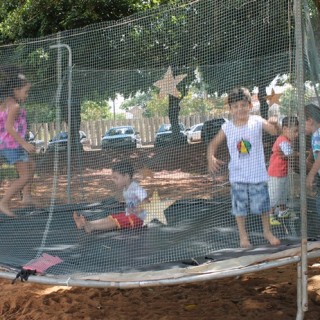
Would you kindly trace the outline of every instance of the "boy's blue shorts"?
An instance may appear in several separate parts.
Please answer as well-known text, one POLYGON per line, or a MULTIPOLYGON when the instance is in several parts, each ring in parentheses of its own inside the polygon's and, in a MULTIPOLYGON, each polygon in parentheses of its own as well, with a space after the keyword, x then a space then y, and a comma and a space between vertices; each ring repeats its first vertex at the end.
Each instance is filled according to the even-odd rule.
POLYGON ((19 148, 15 149, 6 149, 0 150, 0 156, 2 156, 6 160, 9 165, 12 165, 18 162, 28 162, 29 160, 29 156, 27 152, 22 148, 19 148))
POLYGON ((250 213, 255 214, 259 214, 268 213, 270 210, 270 200, 268 190, 268 185, 266 181, 262 183, 253 184, 251 183, 233 183, 231 186, 232 210, 232 214, 236 216, 245 216, 250 213))

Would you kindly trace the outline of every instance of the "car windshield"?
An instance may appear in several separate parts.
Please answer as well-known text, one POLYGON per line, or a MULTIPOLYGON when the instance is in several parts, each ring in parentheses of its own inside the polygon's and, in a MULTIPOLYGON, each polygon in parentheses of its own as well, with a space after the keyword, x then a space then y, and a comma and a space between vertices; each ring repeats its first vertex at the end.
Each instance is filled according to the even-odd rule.
POLYGON ((53 138, 53 141, 63 140, 67 140, 68 139, 68 135, 67 132, 62 132, 60 133, 53 138))
MULTIPOLYGON (((158 131, 159 133, 164 132, 170 132, 171 130, 171 124, 163 124, 159 129, 158 131)), ((184 131, 185 129, 183 124, 181 123, 179 123, 180 131, 184 131)))
POLYGON ((200 131, 202 129, 203 125, 204 124, 199 124, 201 125, 195 125, 190 128, 190 131, 200 131))
POLYGON ((105 134, 108 136, 120 135, 127 134, 133 134, 134 132, 132 128, 112 128, 105 134))
MULTIPOLYGON (((68 138, 68 133, 66 132, 62 132, 58 134, 51 140, 54 141, 63 140, 67 140, 68 138)), ((80 139, 86 138, 86 136, 84 132, 80 131, 79 134, 80 139)))

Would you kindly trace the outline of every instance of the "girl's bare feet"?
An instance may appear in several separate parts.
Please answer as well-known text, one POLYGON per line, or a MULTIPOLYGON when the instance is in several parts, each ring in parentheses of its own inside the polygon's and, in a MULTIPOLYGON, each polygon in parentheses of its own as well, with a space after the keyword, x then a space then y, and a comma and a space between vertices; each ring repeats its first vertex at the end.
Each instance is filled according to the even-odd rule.
POLYGON ((9 217, 14 218, 18 217, 10 210, 9 206, 5 203, 0 202, 0 212, 4 214, 9 217))

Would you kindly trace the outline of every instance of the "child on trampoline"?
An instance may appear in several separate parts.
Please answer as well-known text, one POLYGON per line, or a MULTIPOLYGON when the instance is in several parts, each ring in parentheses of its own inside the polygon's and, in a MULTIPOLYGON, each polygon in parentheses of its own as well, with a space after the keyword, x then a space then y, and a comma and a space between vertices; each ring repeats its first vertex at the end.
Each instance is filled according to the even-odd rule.
POLYGON ((293 157, 293 148, 292 143, 298 136, 298 127, 299 123, 297 117, 292 116, 283 118, 282 123, 282 134, 278 137, 273 146, 268 169, 269 180, 268 185, 271 206, 270 219, 270 224, 274 226, 280 225, 282 223, 276 218, 285 218, 289 216, 289 212, 286 205, 288 197, 289 180, 288 173, 288 167, 289 157, 293 157), (279 212, 276 214, 277 207, 279 208, 279 212))
POLYGON ((112 166, 112 180, 119 189, 122 189, 126 207, 125 212, 121 212, 110 215, 102 219, 89 221, 82 215, 78 215, 76 211, 72 215, 78 229, 84 229, 85 232, 89 233, 96 230, 108 230, 121 229, 138 228, 143 226, 144 219, 146 218, 146 213, 140 206, 147 198, 147 193, 137 182, 133 180, 134 169, 130 163, 126 161, 122 161, 112 166))
POLYGON ((251 95, 248 89, 243 87, 232 90, 228 96, 228 103, 232 120, 223 124, 221 129, 209 144, 207 150, 208 170, 212 173, 218 171, 220 167, 224 162, 216 157, 216 153, 219 146, 226 139, 230 156, 229 169, 229 179, 231 186, 232 212, 236 219, 239 231, 240 241, 241 248, 250 248, 251 246, 245 226, 246 218, 249 212, 261 215, 264 237, 270 244, 275 246, 280 244, 280 240, 271 233, 269 222, 270 202, 267 183, 268 177, 266 168, 262 138, 262 134, 263 130, 273 135, 277 135, 280 129, 276 119, 270 118, 268 121, 259 116, 249 114, 252 107, 251 99, 251 95))
POLYGON ((16 216, 10 208, 10 202, 14 195, 22 191, 22 203, 25 205, 34 205, 31 193, 31 189, 35 168, 35 162, 29 158, 29 153, 35 153, 35 146, 28 143, 25 139, 27 129, 26 110, 20 106, 27 99, 29 90, 31 86, 23 72, 18 68, 14 66, 0 66, 0 156, 10 165, 14 165, 18 173, 18 177, 9 187, 5 192, 0 202, 0 212, 5 215, 12 218, 16 216))
POLYGON ((307 135, 311 135, 311 146, 312 152, 311 157, 313 158, 313 162, 309 156, 307 159, 307 168, 310 169, 307 175, 306 180, 306 185, 308 189, 313 190, 317 189, 316 196, 316 209, 319 216, 320 214, 320 160, 320 155, 319 157, 320 149, 320 109, 317 105, 313 104, 309 104, 305 106, 305 132, 307 135))

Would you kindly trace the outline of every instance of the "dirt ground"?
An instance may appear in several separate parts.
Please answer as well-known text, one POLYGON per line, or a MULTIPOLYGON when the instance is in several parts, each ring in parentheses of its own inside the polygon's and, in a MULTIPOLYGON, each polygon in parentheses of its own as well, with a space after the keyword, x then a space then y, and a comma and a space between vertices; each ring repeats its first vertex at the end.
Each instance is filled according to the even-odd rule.
MULTIPOLYGON (((71 287, 49 286, 17 281, 13 286, 9 280, 0 280, 1 289, 0 296, 0 317, 4 320, 16 320, 57 319, 61 320, 78 319, 96 320, 100 319, 121 320, 151 319, 160 320, 199 319, 236 320, 240 319, 251 320, 291 320, 296 318, 297 307, 296 298, 296 265, 282 267, 245 275, 235 278, 227 278, 220 280, 181 285, 130 289, 106 289, 71 287)), ((304 320, 315 320, 320 319, 320 259, 315 259, 309 262, 308 301, 309 309, 305 314, 304 320)))
MULTIPOLYGON (((129 320, 142 319, 171 320, 182 319, 271 320, 288 320, 295 319, 297 310, 296 293, 296 264, 245 275, 218 280, 181 285, 130 289, 65 287, 41 285, 17 281, 14 285, 8 280, 0 280, 0 319, 7 320, 60 319, 94 319, 129 320)), ((219 186, 224 184, 226 180, 225 171, 213 178, 206 174, 205 148, 201 146, 189 146, 177 151, 179 155, 169 151, 140 150, 129 154, 119 153, 91 151, 96 152, 94 157, 88 153, 81 169, 85 180, 86 200, 97 193, 112 195, 113 190, 109 180, 110 170, 107 164, 129 157, 139 171, 138 178, 148 190, 160 189, 163 197, 168 196, 178 198, 199 195, 206 198, 215 196, 216 191, 227 192, 222 188, 215 188, 215 184, 219 186), (181 158, 181 154, 189 155, 181 158)), ((309 261, 308 296, 309 311, 304 315, 306 320, 320 319, 320 259, 314 259, 309 261)), ((35 197, 42 205, 49 203, 51 194, 53 162, 51 158, 38 159, 38 174, 35 197)), ((58 192, 58 201, 65 202, 65 192, 58 192)), ((10 181, 3 181, 0 190, 0 195, 10 181)), ((65 174, 65 165, 60 164, 60 175, 65 174)), ((61 179, 59 186, 65 187, 66 181, 61 179)), ((14 201, 19 208, 19 198, 14 201)), ((76 161, 72 168, 76 170, 76 161)))

